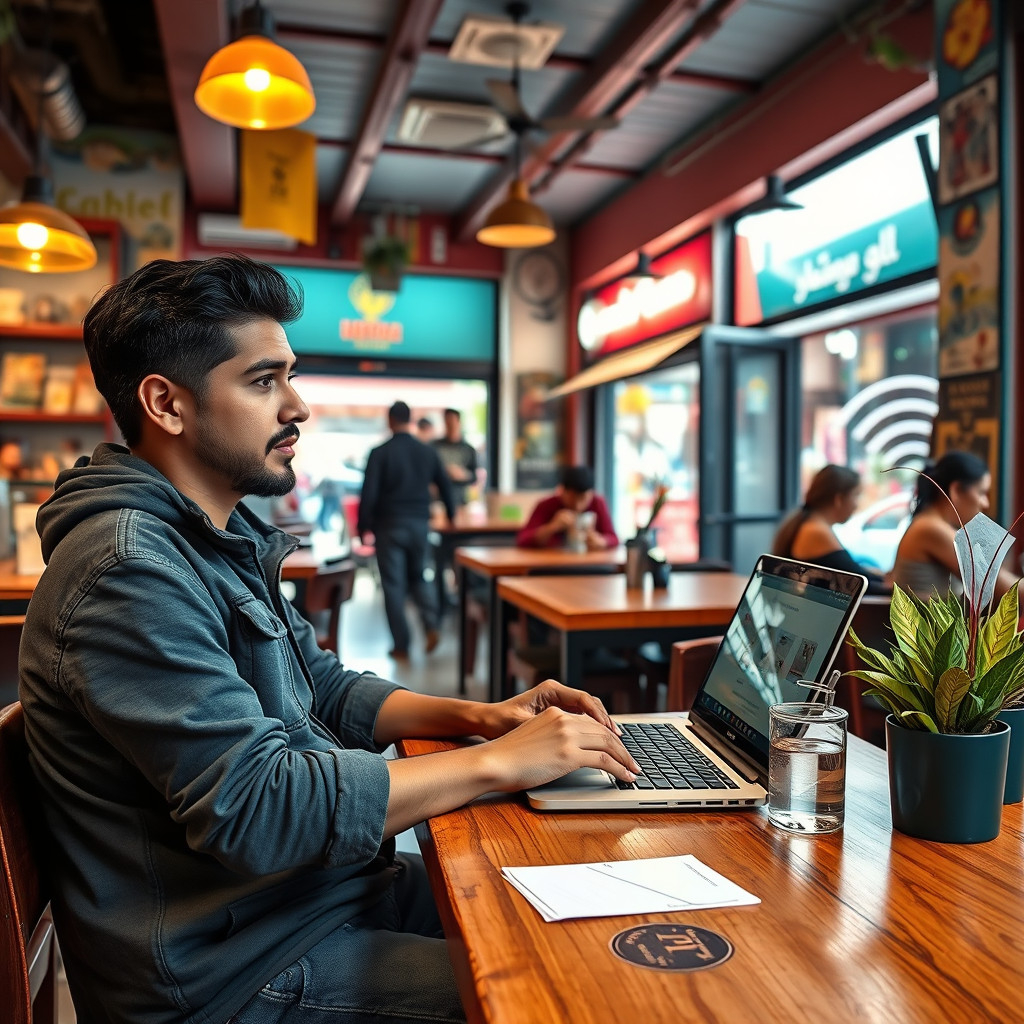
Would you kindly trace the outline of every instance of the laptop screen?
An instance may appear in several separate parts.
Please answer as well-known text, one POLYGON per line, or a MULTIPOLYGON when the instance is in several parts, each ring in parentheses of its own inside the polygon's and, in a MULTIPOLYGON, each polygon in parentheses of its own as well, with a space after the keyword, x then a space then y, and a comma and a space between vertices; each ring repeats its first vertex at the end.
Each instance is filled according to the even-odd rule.
POLYGON ((776 702, 814 700, 814 691, 797 685, 797 680, 822 680, 833 661, 866 586, 864 577, 765 554, 758 561, 707 676, 695 700, 691 714, 752 757, 758 763, 767 765, 769 707, 776 702))

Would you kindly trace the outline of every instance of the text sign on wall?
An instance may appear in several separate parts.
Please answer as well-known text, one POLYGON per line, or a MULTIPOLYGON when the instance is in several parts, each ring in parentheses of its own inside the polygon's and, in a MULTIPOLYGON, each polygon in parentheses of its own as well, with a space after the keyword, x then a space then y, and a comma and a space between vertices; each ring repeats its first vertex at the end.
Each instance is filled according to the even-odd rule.
POLYGON ((496 285, 492 281, 450 277, 405 275, 398 293, 372 291, 366 274, 343 270, 281 266, 276 269, 301 286, 305 304, 301 318, 285 328, 292 347, 297 354, 459 361, 494 361, 496 348, 496 285))
POLYGON ((650 269, 655 276, 617 281, 601 289, 582 306, 577 323, 579 343, 592 355, 604 355, 659 336, 709 318, 711 311, 711 233, 705 233, 651 262, 650 269))
POLYGON ((818 248, 783 261, 770 261, 756 276, 762 314, 767 319, 855 294, 860 291, 936 266, 938 238, 934 215, 930 203, 921 203, 818 248))

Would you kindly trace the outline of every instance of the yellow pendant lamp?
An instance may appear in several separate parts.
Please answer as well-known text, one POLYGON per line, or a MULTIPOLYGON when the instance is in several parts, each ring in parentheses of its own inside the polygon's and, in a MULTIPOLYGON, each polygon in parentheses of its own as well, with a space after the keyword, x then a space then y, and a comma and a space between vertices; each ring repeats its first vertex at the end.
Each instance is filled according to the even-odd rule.
POLYGON ((476 240, 482 244, 505 248, 530 248, 545 245, 554 240, 556 232, 546 211, 531 201, 525 182, 517 177, 510 185, 507 198, 491 210, 484 225, 477 231, 476 240))
POLYGON ((239 128, 270 130, 291 127, 307 119, 315 110, 315 96, 307 73, 297 58, 274 41, 274 22, 271 14, 258 2, 243 11, 239 19, 238 39, 214 53, 204 68, 194 94, 196 105, 211 118, 239 128))
POLYGON ((0 208, 0 265, 30 272, 42 273, 87 270, 97 263, 97 252, 87 232, 71 217, 53 206, 52 186, 48 179, 38 174, 32 174, 26 180, 21 201, 0 208))

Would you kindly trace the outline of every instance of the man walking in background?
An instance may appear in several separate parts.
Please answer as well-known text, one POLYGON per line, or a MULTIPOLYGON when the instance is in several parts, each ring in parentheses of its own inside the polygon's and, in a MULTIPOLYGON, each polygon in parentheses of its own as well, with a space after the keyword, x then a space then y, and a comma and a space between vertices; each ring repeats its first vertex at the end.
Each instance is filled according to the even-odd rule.
POLYGON ((390 655, 397 660, 408 660, 410 632, 405 610, 406 596, 411 596, 418 609, 426 638, 426 652, 431 653, 438 644, 440 615, 434 590, 423 578, 427 547, 431 498, 430 485, 434 484, 450 520, 454 515, 455 507, 451 481, 434 449, 418 441, 411 432, 411 411, 405 402, 397 401, 388 410, 388 421, 393 437, 369 453, 359 507, 357 529, 361 541, 367 532, 373 532, 388 624, 395 643, 390 655))
POLYGON ((455 488, 455 498, 459 506, 465 505, 468 498, 468 488, 477 482, 477 451, 463 437, 461 425, 461 413, 457 410, 449 408, 444 410, 445 437, 433 441, 433 445, 440 457, 455 488))

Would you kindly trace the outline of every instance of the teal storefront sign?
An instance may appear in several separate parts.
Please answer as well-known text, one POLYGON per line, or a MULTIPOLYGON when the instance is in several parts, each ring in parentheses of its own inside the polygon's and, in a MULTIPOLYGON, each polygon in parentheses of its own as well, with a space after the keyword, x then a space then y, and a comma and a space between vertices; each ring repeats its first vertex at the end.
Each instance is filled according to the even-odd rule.
POLYGON ((496 284, 492 281, 462 278, 406 275, 398 293, 372 292, 367 276, 353 271, 277 266, 284 275, 299 284, 305 298, 302 318, 285 328, 292 348, 298 354, 387 359, 408 359, 458 361, 494 361, 496 349, 496 284))
POLYGON ((769 319, 835 300, 851 297, 860 292, 937 266, 938 238, 935 216, 929 201, 908 208, 829 244, 785 260, 769 260, 756 276, 763 318, 769 319))

